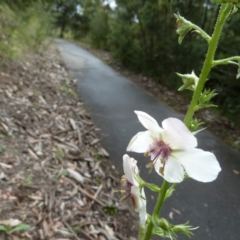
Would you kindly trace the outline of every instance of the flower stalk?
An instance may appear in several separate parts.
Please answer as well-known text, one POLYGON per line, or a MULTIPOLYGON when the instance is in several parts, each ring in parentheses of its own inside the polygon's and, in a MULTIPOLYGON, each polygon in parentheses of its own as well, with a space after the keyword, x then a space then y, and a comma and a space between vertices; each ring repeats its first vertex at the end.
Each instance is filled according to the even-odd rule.
POLYGON ((213 67, 217 65, 232 64, 238 65, 239 64, 233 61, 240 61, 240 56, 233 56, 235 57, 230 57, 225 59, 217 60, 213 61, 212 66, 213 67))
MULTIPOLYGON (((165 180, 164 180, 160 191, 158 195, 157 203, 156 204, 153 212, 153 216, 158 216, 160 214, 165 197, 166 194, 169 186, 169 183, 165 180)), ((152 219, 147 226, 146 234, 144 240, 149 240, 151 238, 153 230, 154 225, 152 219)))
POLYGON ((214 31, 210 40, 209 41, 209 45, 205 61, 199 78, 198 86, 197 86, 192 98, 190 105, 184 119, 184 123, 185 123, 187 127, 189 127, 195 111, 195 107, 197 106, 199 98, 200 98, 203 88, 211 69, 213 65, 215 53, 217 48, 218 43, 224 23, 230 13, 232 8, 232 4, 230 3, 225 3, 227 4, 222 4, 214 30, 214 31))

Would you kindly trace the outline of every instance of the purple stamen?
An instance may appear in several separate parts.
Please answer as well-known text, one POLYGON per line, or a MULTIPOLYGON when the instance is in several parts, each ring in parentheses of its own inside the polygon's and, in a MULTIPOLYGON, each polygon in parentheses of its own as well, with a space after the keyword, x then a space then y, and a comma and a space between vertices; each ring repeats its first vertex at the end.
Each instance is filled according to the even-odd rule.
POLYGON ((156 139, 155 139, 153 143, 149 147, 148 155, 150 155, 151 159, 151 161, 155 161, 156 159, 160 158, 162 163, 165 165, 165 163, 170 155, 172 151, 168 144, 167 144, 160 140, 156 139))
POLYGON ((124 200, 125 200, 131 196, 131 188, 133 185, 132 183, 125 178, 125 176, 124 176, 121 178, 125 181, 123 181, 124 192, 127 194, 121 199, 124 200))
POLYGON ((125 188, 126 192, 129 191, 131 191, 131 187, 134 185, 126 179, 125 188))

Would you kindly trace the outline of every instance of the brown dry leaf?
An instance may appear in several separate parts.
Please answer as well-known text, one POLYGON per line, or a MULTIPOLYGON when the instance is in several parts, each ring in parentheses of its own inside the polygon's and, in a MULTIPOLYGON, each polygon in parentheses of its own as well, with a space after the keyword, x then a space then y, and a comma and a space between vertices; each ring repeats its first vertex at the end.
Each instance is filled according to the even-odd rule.
POLYGON ((81 183, 83 183, 85 178, 79 173, 69 168, 66 169, 70 177, 81 183))
POLYGON ((5 123, 1 122, 0 123, 4 129, 7 134, 9 133, 9 129, 7 125, 5 123))
POLYGON ((109 158, 110 154, 103 148, 100 148, 98 154, 102 155, 101 156, 109 158))
POLYGON ((12 168, 12 165, 7 164, 0 162, 0 166, 4 168, 10 168, 8 169, 12 168))
POLYGON ((240 172, 234 169, 233 172, 238 175, 239 175, 240 172))
POLYGON ((48 223, 44 220, 42 224, 43 225, 44 235, 50 237, 52 234, 50 228, 49 230, 49 226, 48 223))
POLYGON ((92 146, 100 142, 100 139, 94 139, 94 140, 90 142, 91 147, 92 146))
POLYGON ((174 208, 172 208, 173 211, 178 214, 181 215, 181 212, 178 210, 174 208))
POLYGON ((171 211, 169 214, 169 218, 173 220, 174 219, 173 215, 174 217, 174 213, 171 211))
POLYGON ((28 147, 28 151, 31 156, 35 159, 38 160, 39 159, 37 155, 29 148, 28 147))
POLYGON ((5 173, 4 172, 0 172, 0 180, 7 179, 7 177, 5 173))
POLYGON ((63 227, 64 226, 62 222, 58 221, 60 222, 56 222, 52 227, 52 229, 56 229, 60 227, 63 227))
POLYGON ((104 225, 105 229, 110 236, 114 236, 115 235, 113 229, 106 224, 105 223, 105 227, 104 225))

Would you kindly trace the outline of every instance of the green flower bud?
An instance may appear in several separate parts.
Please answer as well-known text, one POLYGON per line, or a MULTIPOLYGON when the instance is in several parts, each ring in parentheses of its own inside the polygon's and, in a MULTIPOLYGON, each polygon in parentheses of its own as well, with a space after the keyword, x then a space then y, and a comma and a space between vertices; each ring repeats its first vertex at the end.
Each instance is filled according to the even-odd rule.
POLYGON ((198 84, 199 79, 195 74, 193 70, 191 74, 182 74, 176 73, 181 79, 182 77, 183 85, 177 90, 180 91, 187 89, 194 91, 195 91, 196 88, 198 84))
POLYGON ((193 134, 196 132, 199 127, 199 126, 203 124, 199 119, 195 118, 193 119, 192 119, 189 126, 189 129, 192 133, 193 131, 193 134))
POLYGON ((211 99, 217 95, 218 94, 214 91, 216 90, 209 90, 205 89, 201 94, 200 99, 199 97, 199 102, 197 106, 195 106, 195 111, 196 111, 202 108, 217 107, 217 105, 212 104, 210 101, 211 99))
POLYGON ((179 33, 179 37, 178 42, 180 45, 182 41, 185 36, 193 27, 192 28, 192 23, 184 18, 185 17, 180 16, 179 12, 178 14, 174 14, 175 18, 176 16, 177 22, 177 29, 176 31, 178 35, 179 33))

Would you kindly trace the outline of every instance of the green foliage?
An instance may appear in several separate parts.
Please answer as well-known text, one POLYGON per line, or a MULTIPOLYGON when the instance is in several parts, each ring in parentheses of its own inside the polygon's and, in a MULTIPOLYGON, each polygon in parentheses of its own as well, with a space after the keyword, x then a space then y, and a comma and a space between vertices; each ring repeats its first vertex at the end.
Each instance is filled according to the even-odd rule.
POLYGON ((217 105, 215 105, 210 102, 212 98, 216 96, 218 94, 213 90, 205 89, 202 93, 199 99, 198 105, 196 107, 195 111, 196 111, 202 108, 217 107, 217 105))
POLYGON ((53 6, 54 12, 56 15, 56 21, 55 23, 57 28, 59 28, 60 32, 60 37, 65 37, 64 34, 67 31, 69 31, 69 26, 77 28, 79 24, 75 24, 77 19, 78 14, 77 13, 77 7, 80 3, 82 1, 78 0, 71 0, 67 1, 63 0, 54 0, 55 4, 53 6))
POLYGON ((30 226, 26 224, 22 223, 18 224, 17 226, 13 227, 9 225, 0 225, 0 231, 2 231, 8 234, 9 235, 10 235, 15 232, 27 230, 30 226))
POLYGON ((108 214, 111 215, 115 215, 117 213, 118 209, 114 204, 108 204, 107 206, 106 204, 103 208, 103 211, 108 214))
POLYGON ((42 1, 35 1, 27 7, 21 10, 19 3, 13 4, 0 3, 0 29, 1 33, 0 40, 0 58, 3 62, 6 59, 13 59, 22 55, 28 51, 33 50, 40 51, 41 44, 50 33, 54 18, 49 9, 47 5, 43 4, 42 1))
POLYGON ((98 48, 106 49, 107 47, 107 38, 109 31, 108 19, 108 15, 106 11, 105 12, 103 8, 98 8, 94 14, 92 19, 90 23, 90 34, 92 45, 98 48))
POLYGON ((28 175, 21 181, 21 185, 24 186, 31 186, 33 183, 33 176, 30 174, 28 175))
POLYGON ((55 152, 56 157, 58 160, 62 162, 65 156, 65 153, 64 152, 61 148, 57 148, 55 152))
POLYGON ((193 235, 192 231, 196 229, 191 226, 189 226, 187 222, 186 224, 173 225, 163 218, 157 220, 158 226, 155 226, 154 230, 154 234, 158 235, 164 238, 168 238, 172 240, 173 240, 177 239, 177 235, 180 234, 182 234, 188 237, 189 238, 191 238, 193 235))
POLYGON ((60 88, 59 86, 60 90, 72 96, 73 97, 77 97, 77 93, 73 90, 70 88, 66 86, 60 86, 60 88))
POLYGON ((0 153, 4 152, 6 148, 6 146, 4 145, 0 145, 0 153))
POLYGON ((134 35, 133 31, 134 27, 131 27, 126 21, 122 20, 117 20, 117 19, 111 21, 110 26, 111 31, 108 38, 108 44, 114 56, 124 65, 136 70, 140 71, 140 69, 144 66, 144 62, 143 53, 141 50, 140 46, 138 45, 136 40, 134 39, 134 35))
POLYGON ((16 37, 17 34, 15 28, 16 28, 15 17, 16 16, 13 10, 7 5, 2 3, 0 6, 0 29, 1 33, 0 38, 0 57, 3 58, 7 58, 14 57, 17 53, 17 49, 15 45, 16 37))

